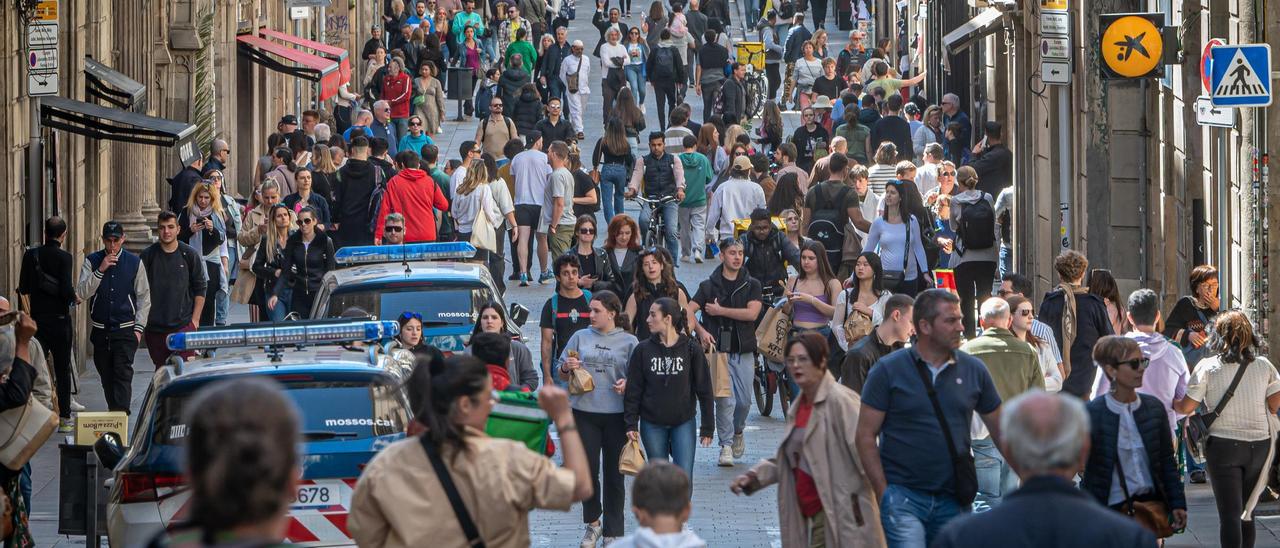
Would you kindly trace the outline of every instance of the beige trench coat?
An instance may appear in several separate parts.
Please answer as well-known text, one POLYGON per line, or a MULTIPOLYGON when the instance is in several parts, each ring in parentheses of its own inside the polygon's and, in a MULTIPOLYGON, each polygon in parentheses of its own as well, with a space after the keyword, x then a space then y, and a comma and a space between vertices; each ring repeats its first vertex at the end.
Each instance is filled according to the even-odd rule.
POLYGON ((237 236, 237 240, 243 248, 241 257, 237 266, 239 271, 236 283, 232 289, 230 297, 231 301, 242 304, 253 304, 254 290, 257 281, 256 277, 250 269, 254 260, 257 246, 261 241, 262 235, 258 232, 259 227, 267 223, 267 214, 260 205, 244 214, 242 227, 237 236))
MULTIPOLYGON (((855 392, 840 384, 827 372, 814 398, 814 407, 805 431, 803 449, 819 493, 826 519, 826 548, 881 547, 886 545, 877 503, 855 448, 855 434, 861 400, 855 392)), ((793 470, 796 465, 780 446, 777 457, 761 461, 751 469, 757 476, 762 486, 778 483, 778 504, 783 546, 809 546, 807 521, 800 512, 793 470)), ((795 428, 796 404, 788 412, 784 441, 795 428)))

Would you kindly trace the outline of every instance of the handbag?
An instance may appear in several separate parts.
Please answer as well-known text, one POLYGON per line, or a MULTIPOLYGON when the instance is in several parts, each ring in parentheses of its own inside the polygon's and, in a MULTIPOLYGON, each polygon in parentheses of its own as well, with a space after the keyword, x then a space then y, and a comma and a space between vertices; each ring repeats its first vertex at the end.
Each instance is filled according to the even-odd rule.
POLYGON ((851 309, 851 304, 848 298, 852 296, 849 289, 849 294, 846 298, 846 317, 842 327, 846 336, 846 340, 850 348, 851 346, 869 334, 873 328, 872 322, 872 318, 864 313, 851 309))
POLYGON ((1208 439, 1211 426, 1221 414, 1227 404, 1232 398, 1245 372, 1252 363, 1239 367, 1225 393, 1212 411, 1205 413, 1193 413, 1187 417, 1184 432, 1187 444, 1198 461, 1203 461, 1204 444, 1208 439))
POLYGON ((904 247, 903 262, 902 270, 884 270, 882 274, 882 285, 885 290, 895 293, 899 292, 901 287, 905 281, 905 274, 908 267, 909 257, 911 250, 910 240, 911 230, 913 222, 908 221, 905 223, 907 233, 906 242, 904 247))
POLYGON ((1153 476, 1153 481, 1161 498, 1160 500, 1151 500, 1139 501, 1134 499, 1129 491, 1117 449, 1116 462, 1116 470, 1120 481, 1120 485, 1125 498, 1124 505, 1124 513, 1136 521, 1140 525, 1155 534, 1156 538, 1167 538, 1174 534, 1171 524, 1169 508, 1164 501, 1163 492, 1159 482, 1153 476))
MULTIPOLYGON (((756 329, 755 334, 757 341, 757 351, 769 361, 780 363, 784 361, 785 345, 791 331, 792 321, 791 316, 783 311, 784 304, 780 304, 769 309, 756 329)), ((792 289, 794 292, 795 284, 792 289)))
POLYGON ((423 436, 419 436, 420 442, 427 454, 437 476, 467 540, 468 548, 485 548, 486 546, 459 493, 446 466, 434 446, 423 436))
POLYGON ((975 461, 969 453, 959 454, 941 407, 934 385, 919 358, 913 349, 912 354, 916 369, 925 386, 935 414, 943 433, 952 461, 954 485, 954 498, 963 507, 971 506, 976 497, 978 490, 975 461))
POLYGON ((733 397, 731 379, 728 366, 728 355, 713 349, 705 354, 706 360, 710 369, 713 388, 713 397, 718 398, 733 397))
POLYGON ((37 277, 37 288, 41 291, 47 294, 57 296, 60 292, 59 284, 57 279, 49 274, 42 268, 39 258, 39 248, 35 248, 32 253, 34 261, 35 270, 37 277))
POLYGON ((590 373, 581 368, 571 370, 568 390, 571 395, 580 395, 591 392, 595 389, 594 380, 590 373))
POLYGON ((470 243, 478 249, 493 251, 497 249, 495 228, 482 204, 477 212, 473 223, 470 243))
POLYGON ((628 440, 621 452, 619 459, 619 472, 625 475, 634 476, 638 474, 645 466, 647 459, 640 442, 636 440, 628 440))
POLYGON ((573 73, 567 75, 567 91, 571 94, 577 94, 579 90, 580 77, 585 60, 585 56, 579 58, 577 70, 573 73))
POLYGON ((59 425, 57 415, 30 395, 24 406, 8 410, 0 414, 0 431, 9 431, 8 437, 0 444, 0 464, 11 470, 20 470, 52 435, 59 425))

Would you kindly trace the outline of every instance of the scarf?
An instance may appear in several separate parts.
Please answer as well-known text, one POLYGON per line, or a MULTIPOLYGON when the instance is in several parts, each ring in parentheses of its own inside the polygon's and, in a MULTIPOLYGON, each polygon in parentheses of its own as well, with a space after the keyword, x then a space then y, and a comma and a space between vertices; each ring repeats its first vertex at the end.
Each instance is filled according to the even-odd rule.
POLYGON ((1061 330, 1063 339, 1062 346, 1063 363, 1071 364, 1070 353, 1071 347, 1077 334, 1077 304, 1075 295, 1087 294, 1087 289, 1081 286, 1064 282, 1057 287, 1064 293, 1064 307, 1061 322, 1061 330))

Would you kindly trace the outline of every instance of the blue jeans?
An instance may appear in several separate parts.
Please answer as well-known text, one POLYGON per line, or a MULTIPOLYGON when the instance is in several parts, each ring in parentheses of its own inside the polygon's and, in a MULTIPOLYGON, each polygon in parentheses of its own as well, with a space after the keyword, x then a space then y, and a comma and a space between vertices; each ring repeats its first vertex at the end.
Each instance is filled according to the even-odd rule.
POLYGON ((696 419, 692 419, 682 424, 675 426, 667 426, 655 424, 641 419, 639 427, 640 436, 648 459, 665 460, 672 462, 682 468, 691 478, 697 435, 695 424, 696 419))
POLYGON ((31 510, 31 506, 33 489, 32 482, 32 470, 30 461, 22 467, 20 478, 20 491, 25 503, 25 507, 29 514, 31 510))
POLYGON ((556 97, 562 100, 562 104, 566 99, 566 90, 563 83, 558 76, 553 76, 549 75, 547 78, 548 82, 548 91, 549 89, 547 100, 551 97, 556 97))
POLYGON ((605 217, 604 224, 608 224, 616 214, 625 212, 625 194, 627 183, 627 173, 625 167, 619 164, 606 164, 601 167, 600 174, 600 199, 605 217))
POLYGON ((978 494, 975 503, 975 511, 986 511, 1000 504, 1004 496, 1017 489, 1019 485, 1019 480, 994 444, 990 437, 984 439, 972 441, 972 450, 974 455, 978 484, 978 494))
MULTIPOLYGON (((283 322, 289 311, 289 305, 292 300, 292 288, 285 287, 281 291, 278 297, 276 306, 268 310, 268 316, 271 322, 283 322)), ((300 312, 300 314, 306 314, 306 312, 300 312)))
MULTIPOLYGON (((664 224, 664 246, 669 252, 672 259, 678 266, 679 248, 678 232, 679 208, 678 202, 674 201, 661 205, 660 209, 664 224)), ((639 217, 639 224, 642 235, 647 235, 649 220, 649 210, 648 206, 641 206, 639 217)), ((656 243, 644 241, 645 246, 657 245, 656 243)))
POLYGON ((481 40, 482 53, 487 56, 490 64, 493 64, 501 59, 496 49, 496 34, 491 34, 490 36, 481 40))
POLYGON ((643 105, 645 100, 646 90, 645 82, 643 74, 643 64, 627 64, 625 68, 626 79, 634 94, 638 105, 643 105))
POLYGON ((945 525, 965 511, 951 495, 944 493, 929 493, 890 483, 880 501, 881 518, 888 546, 892 548, 924 548, 929 545, 945 525))
MULTIPOLYGON (((1001 244, 999 254, 999 274, 1001 278, 1005 274, 1013 272, 1012 257, 1012 251, 1010 246, 1001 244)), ((1001 280, 997 280, 998 283, 1001 280)))

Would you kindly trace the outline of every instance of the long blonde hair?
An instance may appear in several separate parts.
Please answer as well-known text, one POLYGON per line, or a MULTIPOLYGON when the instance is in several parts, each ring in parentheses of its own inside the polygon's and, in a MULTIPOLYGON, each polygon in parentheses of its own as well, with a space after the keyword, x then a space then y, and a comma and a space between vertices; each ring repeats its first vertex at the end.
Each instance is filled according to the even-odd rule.
POLYGON ((209 192, 211 199, 211 206, 214 212, 222 216, 223 210, 221 196, 221 192, 209 183, 202 182, 196 184, 189 195, 188 201, 186 206, 189 211, 194 209, 198 195, 202 192, 209 192))
POLYGON ((475 159, 468 165, 464 179, 457 190, 458 194, 464 196, 469 195, 481 185, 486 184, 490 181, 488 171, 482 159, 475 159))
POLYGON ((318 143, 313 149, 313 164, 315 168, 313 171, 322 173, 331 174, 337 171, 337 167, 332 157, 332 154, 327 143, 318 143))
POLYGON ((737 136, 748 133, 741 125, 733 124, 726 128, 722 137, 722 144, 728 152, 732 148, 737 141, 737 136))
POLYGON ((294 211, 289 207, 279 202, 268 210, 268 217, 266 221, 268 228, 265 239, 265 246, 268 258, 273 258, 277 253, 278 245, 277 241, 281 238, 281 232, 283 232, 283 239, 287 240, 291 230, 296 222, 296 216, 294 211), (274 219, 276 209, 283 209, 289 217, 289 222, 284 228, 276 227, 274 219))

